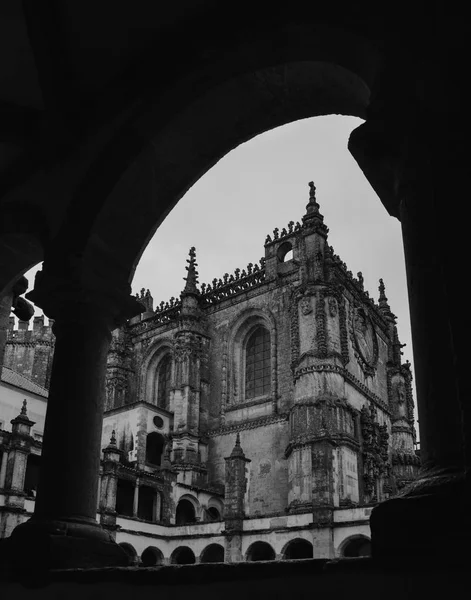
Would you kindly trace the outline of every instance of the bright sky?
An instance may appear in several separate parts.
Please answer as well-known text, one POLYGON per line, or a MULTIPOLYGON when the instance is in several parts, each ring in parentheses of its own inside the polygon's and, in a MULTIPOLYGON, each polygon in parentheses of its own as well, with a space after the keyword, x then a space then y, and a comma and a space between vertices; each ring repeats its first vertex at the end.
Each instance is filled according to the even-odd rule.
MULTIPOLYGON (((348 136, 363 120, 351 117, 329 116, 302 120, 265 133, 236 148, 223 158, 190 189, 162 224, 144 252, 133 281, 133 293, 148 287, 154 298, 154 307, 172 296, 178 297, 184 286, 185 269, 189 248, 195 245, 201 284, 259 260, 264 254, 264 240, 277 226, 280 230, 290 222, 301 220, 309 195, 308 181, 314 181, 320 209, 330 230, 328 240, 353 274, 362 271, 366 288, 374 299, 378 299, 378 280, 383 277, 391 309, 397 318, 400 341, 405 344, 403 359, 413 363, 405 270, 400 223, 389 215, 347 149, 348 136)), ((32 287, 37 267, 26 274, 32 287)))

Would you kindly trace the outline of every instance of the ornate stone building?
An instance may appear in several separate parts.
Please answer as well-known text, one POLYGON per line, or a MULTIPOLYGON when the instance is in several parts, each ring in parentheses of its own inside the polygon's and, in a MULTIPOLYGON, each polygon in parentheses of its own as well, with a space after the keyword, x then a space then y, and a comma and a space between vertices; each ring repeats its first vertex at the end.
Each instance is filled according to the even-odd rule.
MULTIPOLYGON (((355 278, 328 243, 328 232, 311 182, 308 204, 301 223, 292 222, 265 239, 265 256, 257 263, 199 286, 195 249, 190 249, 185 286, 181 296, 155 308, 149 289, 136 296, 147 310, 114 331, 108 355, 98 518, 104 527, 142 564, 256 560, 280 558, 349 556, 368 553, 369 515, 374 504, 388 498, 416 476, 419 460, 414 449, 415 436, 410 364, 403 364, 395 320, 380 279, 378 302, 365 291, 361 272, 355 278)), ((36 317, 32 331, 10 329, 5 350, 5 365, 22 373, 41 386, 47 387, 53 348, 53 333, 36 317)), ((0 432, 4 458, 17 451, 14 436, 27 434, 26 407, 22 407, 21 430, 13 423, 13 432, 0 432)), ((8 478, 4 473, 0 493, 8 495, 8 478)))

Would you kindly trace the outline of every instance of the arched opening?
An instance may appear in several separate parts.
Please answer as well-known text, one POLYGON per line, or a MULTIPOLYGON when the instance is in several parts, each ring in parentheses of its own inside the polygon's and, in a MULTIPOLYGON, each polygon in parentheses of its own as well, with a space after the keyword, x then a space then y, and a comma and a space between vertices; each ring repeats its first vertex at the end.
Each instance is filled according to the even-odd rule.
POLYGON ((361 536, 359 537, 351 538, 345 542, 344 542, 342 550, 342 557, 354 557, 371 556, 371 543, 369 539, 365 537, 361 536))
POLYGON ((246 560, 250 562, 265 561, 270 561, 275 560, 276 556, 275 552, 271 545, 266 542, 258 541, 252 544, 248 549, 246 555, 246 560))
POLYGON ((155 521, 156 503, 156 490, 150 487, 141 485, 139 488, 138 507, 138 518, 149 521, 155 521))
POLYGON ((194 564, 196 561, 195 556, 193 552, 189 547, 183 546, 175 549, 171 556, 171 561, 170 559, 171 564, 177 564, 181 565, 190 564, 194 564))
POLYGON ((136 565, 138 561, 138 556, 136 551, 132 545, 126 542, 123 542, 118 544, 126 553, 129 558, 129 564, 132 565, 136 565))
POLYGON ((164 557, 162 551, 156 547, 150 546, 143 551, 141 557, 141 566, 146 567, 150 567, 164 564, 164 557))
POLYGON ((214 506, 210 506, 206 511, 207 516, 208 520, 213 521, 217 521, 221 520, 222 517, 220 512, 219 509, 214 506))
POLYGON ((260 325, 251 333, 247 341, 245 349, 245 399, 248 400, 269 394, 271 389, 271 352, 270 333, 266 328, 260 325))
POLYGON ((164 452, 165 442, 165 438, 160 433, 156 432, 152 432, 147 435, 146 440, 146 462, 154 466, 161 466, 162 458, 164 452))
POLYGON ((200 563, 220 563, 224 562, 224 558, 225 554, 223 546, 219 544, 211 544, 205 548, 201 554, 200 559, 200 563))
POLYGON ((133 482, 126 480, 118 479, 117 487, 116 506, 116 511, 119 515, 133 517, 134 490, 135 486, 133 482))
POLYGON ((279 262, 284 263, 289 261, 293 259, 293 248, 291 242, 283 242, 279 247, 277 253, 277 257, 279 262))
POLYGON ((312 543, 305 539, 297 538, 299 539, 292 540, 287 544, 283 553, 283 558, 287 560, 304 559, 313 558, 313 547, 312 543))
POLYGON ((190 500, 185 499, 181 499, 178 503, 176 510, 176 525, 184 525, 191 524, 196 522, 196 513, 194 505, 190 500))
POLYGON ((169 409, 169 402, 171 379, 171 372, 172 364, 171 355, 167 352, 158 364, 158 369, 156 381, 157 386, 156 395, 156 403, 158 407, 165 409, 169 409))
POLYGON ((27 464, 25 477, 24 490, 28 496, 35 497, 39 479, 40 468, 41 462, 41 458, 39 455, 29 454, 27 460, 27 464))

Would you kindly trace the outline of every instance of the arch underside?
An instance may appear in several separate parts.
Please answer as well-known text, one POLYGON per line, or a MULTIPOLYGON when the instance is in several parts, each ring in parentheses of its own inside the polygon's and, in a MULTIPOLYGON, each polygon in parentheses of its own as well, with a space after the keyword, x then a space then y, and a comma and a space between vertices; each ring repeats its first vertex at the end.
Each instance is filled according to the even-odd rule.
MULTIPOLYGON (((27 231, 28 240, 8 240, 8 248, 13 243, 24 249, 10 262, 0 283, 1 288, 17 273, 23 272, 46 255, 54 270, 67 272, 72 256, 80 256, 82 268, 101 280, 118 282, 123 286, 130 284, 142 252, 166 215, 191 186, 229 151, 263 132, 290 122, 319 115, 338 114, 365 117, 370 94, 369 85, 379 62, 378 54, 365 39, 346 31, 299 23, 294 30, 286 29, 282 34, 285 45, 274 44, 271 50, 250 47, 254 40, 241 42, 221 59, 187 74, 168 88, 142 98, 139 108, 124 125, 116 126, 100 150, 89 141, 82 154, 84 164, 72 165, 69 180, 63 176, 61 194, 55 189, 54 170, 35 183, 48 191, 48 201, 62 203, 47 234, 42 234, 40 252, 36 247, 39 233, 27 231), (68 203, 68 213, 63 207, 68 203)), ((279 39, 279 32, 273 31, 274 39, 279 39)))

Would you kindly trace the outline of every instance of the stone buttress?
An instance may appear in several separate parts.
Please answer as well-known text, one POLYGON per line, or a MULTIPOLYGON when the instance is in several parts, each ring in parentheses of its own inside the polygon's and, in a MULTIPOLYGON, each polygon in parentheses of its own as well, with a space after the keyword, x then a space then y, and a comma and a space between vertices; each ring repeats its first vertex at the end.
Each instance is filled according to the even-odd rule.
POLYGON ((200 419, 201 407, 206 404, 209 392, 209 376, 208 363, 210 339, 206 333, 205 321, 200 306, 200 293, 197 287, 197 267, 194 248, 191 248, 188 262, 186 284, 181 296, 181 308, 174 340, 175 377, 174 382, 174 428, 172 438, 172 466, 178 473, 178 481, 182 483, 203 485, 207 484, 207 442, 202 435, 200 419))

